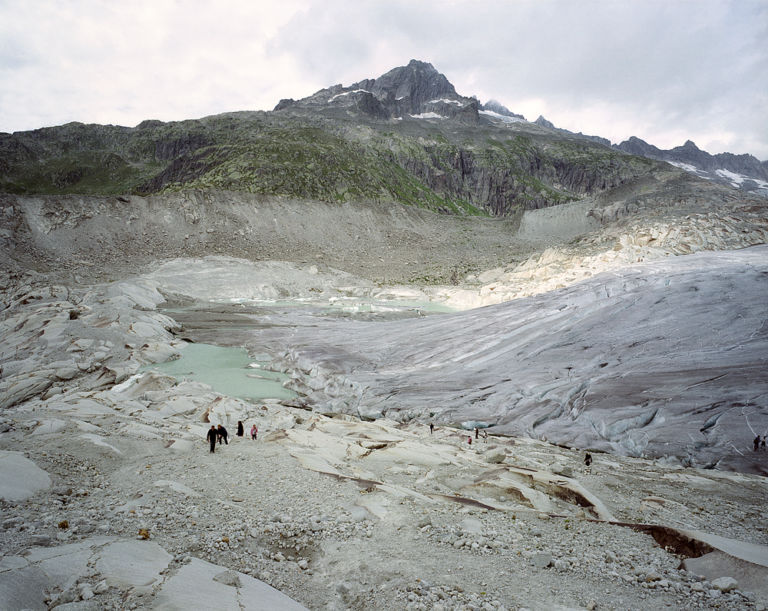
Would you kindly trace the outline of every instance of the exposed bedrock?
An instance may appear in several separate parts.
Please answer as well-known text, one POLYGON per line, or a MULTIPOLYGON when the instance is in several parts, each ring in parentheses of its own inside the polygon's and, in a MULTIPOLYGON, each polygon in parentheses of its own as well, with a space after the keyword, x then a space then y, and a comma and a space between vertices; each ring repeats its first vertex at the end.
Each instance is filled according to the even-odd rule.
POLYGON ((674 455, 698 464, 760 469, 751 459, 751 440, 768 429, 768 320, 764 301, 768 290, 768 247, 762 246, 738 251, 695 254, 606 273, 556 292, 456 314, 433 316, 426 319, 359 325, 353 332, 337 323, 323 322, 288 333, 279 329, 262 330, 251 342, 252 348, 281 354, 316 410, 346 412, 372 418, 385 415, 399 420, 436 418, 444 422, 482 421, 499 433, 527 434, 554 442, 636 455, 674 455))

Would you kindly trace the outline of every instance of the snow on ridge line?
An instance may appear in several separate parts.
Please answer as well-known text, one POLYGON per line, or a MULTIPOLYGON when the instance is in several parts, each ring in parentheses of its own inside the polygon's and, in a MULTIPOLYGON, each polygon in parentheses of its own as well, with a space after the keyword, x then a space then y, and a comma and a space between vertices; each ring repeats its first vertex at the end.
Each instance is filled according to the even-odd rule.
POLYGON ((486 110, 482 110, 478 113, 485 115, 501 120, 508 123, 529 122, 524 119, 522 119, 501 114, 493 111, 486 110))
POLYGON ((337 94, 331 97, 328 101, 329 104, 338 98, 352 94, 361 93, 371 93, 370 91, 362 89, 356 89, 358 90, 354 90, 337 94))

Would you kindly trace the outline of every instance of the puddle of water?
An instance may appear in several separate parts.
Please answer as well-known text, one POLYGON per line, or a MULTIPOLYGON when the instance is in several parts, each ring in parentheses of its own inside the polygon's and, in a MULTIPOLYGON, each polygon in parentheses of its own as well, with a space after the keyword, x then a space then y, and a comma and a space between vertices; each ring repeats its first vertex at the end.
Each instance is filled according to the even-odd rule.
POLYGON ((215 346, 210 344, 190 343, 181 350, 181 359, 147 366, 141 369, 157 371, 174 377, 180 380, 185 379, 204 383, 212 387, 216 392, 236 398, 257 400, 270 398, 279 399, 290 399, 296 397, 296 393, 283 387, 281 383, 289 377, 282 373, 270 371, 260 368, 249 367, 254 361, 244 348, 215 346))

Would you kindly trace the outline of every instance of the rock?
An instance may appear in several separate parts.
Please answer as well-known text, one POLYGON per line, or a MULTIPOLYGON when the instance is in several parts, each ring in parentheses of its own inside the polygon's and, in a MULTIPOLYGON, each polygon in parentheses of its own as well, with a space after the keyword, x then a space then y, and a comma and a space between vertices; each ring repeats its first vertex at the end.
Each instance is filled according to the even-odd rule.
POLYGON ((239 582, 238 586, 226 585, 215 579, 222 574, 220 567, 193 557, 189 563, 180 568, 177 573, 165 581, 156 596, 153 608, 162 610, 179 609, 229 609, 248 608, 279 609, 289 611, 306 610, 303 606, 277 590, 250 576, 232 571, 224 571, 236 575, 239 582))
POLYGON ((47 420, 43 420, 32 433, 33 435, 50 434, 55 434, 62 430, 66 427, 66 422, 59 419, 51 419, 47 420))
POLYGON ((40 370, 42 371, 14 376, 0 382, 0 410, 10 407, 31 398, 41 394, 47 390, 53 383, 52 377, 53 373, 48 370, 40 370))
POLYGON ((135 541, 119 541, 109 544, 100 551, 98 560, 95 564, 96 570, 107 578, 107 584, 122 587, 133 587, 138 592, 146 592, 151 591, 154 585, 160 581, 160 572, 166 568, 173 558, 162 548, 153 542, 134 540, 135 541))
POLYGON ((499 464, 505 461, 506 455, 506 451, 502 448, 491 448, 483 454, 483 457, 486 462, 493 464, 499 464))
POLYGON ((724 577, 731 577, 737 581, 740 589, 754 592, 761 598, 768 599, 768 568, 759 564, 740 559, 720 551, 714 551, 697 558, 688 558, 683 561, 683 568, 687 571, 704 577, 711 581, 724 577))
POLYGON ((24 523, 24 519, 20 516, 16 516, 11 518, 5 519, 0 525, 4 531, 5 530, 15 528, 24 523))
POLYGON ((482 522, 480 520, 473 518, 466 518, 458 525, 464 533, 471 534, 481 534, 484 530, 482 522))
POLYGON ((658 581, 662 579, 661 575, 659 574, 655 571, 647 571, 644 577, 644 581, 649 582, 653 582, 658 581))
POLYGON ((240 587, 241 583, 237 572, 231 570, 227 570, 218 574, 213 577, 213 580, 226 585, 236 587, 240 587))
POLYGON ((537 553, 530 559, 534 567, 541 568, 545 568, 550 567, 553 563, 553 559, 550 553, 537 553))
POLYGON ((26 499, 43 490, 48 489, 51 485, 51 480, 47 473, 41 469, 33 462, 25 457, 19 452, 4 451, 0 449, 0 499, 8 501, 18 501, 26 499))
POLYGON ((730 592, 738 587, 738 582, 734 578, 727 576, 715 579, 711 582, 714 587, 718 590, 722 592, 730 592))
POLYGON ((74 378, 79 375, 80 371, 79 367, 75 366, 71 366, 67 367, 63 367, 55 370, 54 374, 57 379, 65 381, 70 380, 74 378))
POLYGON ((86 601, 92 599, 95 595, 92 588, 90 584, 86 583, 79 583, 78 586, 80 595, 80 599, 86 601))
POLYGON ((94 591, 95 594, 102 594, 108 591, 109 587, 106 580, 104 579, 97 583, 93 591, 94 591))
POLYGON ((49 546, 53 545, 53 540, 50 536, 46 535, 32 535, 30 542, 31 545, 40 546, 49 546))

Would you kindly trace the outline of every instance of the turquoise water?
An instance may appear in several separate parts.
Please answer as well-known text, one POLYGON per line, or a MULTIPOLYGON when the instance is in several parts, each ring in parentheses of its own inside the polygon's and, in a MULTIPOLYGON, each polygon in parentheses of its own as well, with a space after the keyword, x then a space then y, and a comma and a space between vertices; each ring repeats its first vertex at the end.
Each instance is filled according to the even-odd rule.
POLYGON ((282 387, 282 382, 289 377, 281 373, 248 366, 254 361, 244 348, 232 347, 223 347, 198 343, 189 343, 180 351, 182 355, 180 359, 147 366, 141 369, 157 371, 174 377, 180 380, 184 379, 201 382, 210 385, 216 392, 236 398, 257 400, 269 398, 280 399, 288 399, 296 397, 296 393, 282 387))

